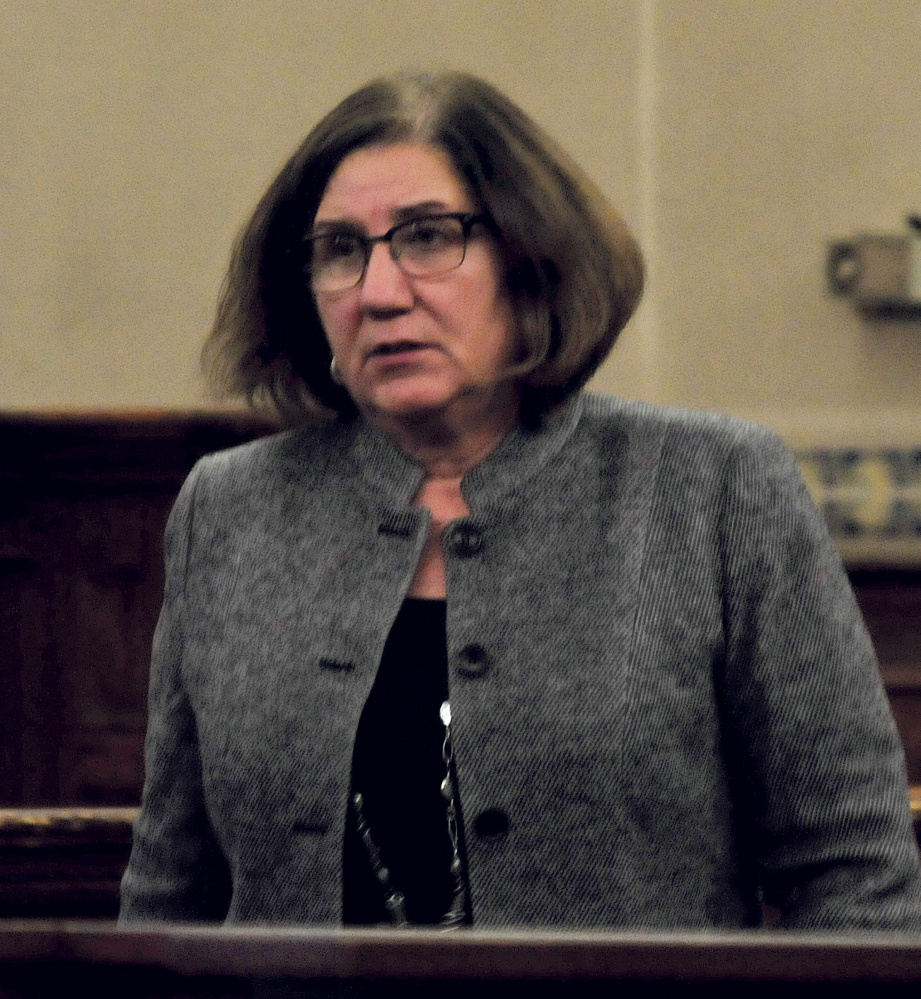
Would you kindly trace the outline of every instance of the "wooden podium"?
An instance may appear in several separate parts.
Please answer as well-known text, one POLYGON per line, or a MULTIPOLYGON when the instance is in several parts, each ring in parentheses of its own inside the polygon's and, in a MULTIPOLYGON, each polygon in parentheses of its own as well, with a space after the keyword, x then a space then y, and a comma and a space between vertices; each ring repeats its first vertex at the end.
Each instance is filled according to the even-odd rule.
POLYGON ((833 994, 918 995, 921 988, 921 935, 832 936, 760 931, 717 934, 534 932, 339 930, 159 927, 119 930, 111 923, 0 922, 0 996, 4 999, 42 999, 73 995, 125 999, 163 997, 243 997, 251 994, 252 981, 280 983, 295 995, 479 997, 526 995, 531 999, 559 997, 685 994, 691 988, 706 995, 805 994, 825 983, 833 994))

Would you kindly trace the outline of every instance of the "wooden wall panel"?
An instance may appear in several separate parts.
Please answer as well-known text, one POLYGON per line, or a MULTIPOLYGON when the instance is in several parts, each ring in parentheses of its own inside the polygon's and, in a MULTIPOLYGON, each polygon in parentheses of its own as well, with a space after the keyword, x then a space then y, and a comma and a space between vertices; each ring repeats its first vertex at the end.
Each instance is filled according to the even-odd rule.
POLYGON ((128 805, 137 803, 143 775, 142 747, 145 727, 150 641, 162 598, 162 532, 175 495, 195 460, 205 453, 235 444, 271 429, 266 422, 240 415, 131 414, 81 417, 0 417, 0 576, 0 804, 26 806, 71 804, 128 805))
POLYGON ((879 659, 883 678, 906 751, 910 782, 915 785, 921 784, 921 570, 851 569, 850 577, 879 659))

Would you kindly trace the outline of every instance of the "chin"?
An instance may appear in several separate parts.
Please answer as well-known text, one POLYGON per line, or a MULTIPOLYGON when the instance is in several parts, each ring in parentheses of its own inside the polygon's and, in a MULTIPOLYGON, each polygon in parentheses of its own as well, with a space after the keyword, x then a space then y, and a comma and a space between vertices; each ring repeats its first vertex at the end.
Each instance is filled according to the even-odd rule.
POLYGON ((377 400, 372 406, 372 411, 392 417, 412 419, 433 415, 444 410, 449 401, 443 397, 422 396, 415 395, 410 397, 398 398, 391 398, 384 400, 377 400))
POLYGON ((393 384, 376 391, 369 400, 369 409, 380 414, 399 417, 411 417, 437 413, 450 404, 455 394, 447 391, 441 386, 430 384, 401 385, 393 384))

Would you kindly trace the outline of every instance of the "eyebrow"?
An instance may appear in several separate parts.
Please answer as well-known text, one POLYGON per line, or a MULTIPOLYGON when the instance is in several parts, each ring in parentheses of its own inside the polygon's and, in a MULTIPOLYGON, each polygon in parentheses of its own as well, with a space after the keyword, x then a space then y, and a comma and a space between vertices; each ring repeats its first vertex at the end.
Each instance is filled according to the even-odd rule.
MULTIPOLYGON (((426 215, 454 211, 445 202, 438 200, 429 200, 398 208, 393 212, 393 221, 395 225, 426 215)), ((345 218, 332 218, 314 222, 313 231, 321 231, 336 228, 347 228, 351 230, 361 230, 365 228, 353 219, 345 218)), ((468 209, 455 209, 460 212, 468 209)))
POLYGON ((450 207, 443 201, 430 200, 405 207, 397 209, 394 215, 395 222, 411 219, 420 215, 448 211, 450 207))

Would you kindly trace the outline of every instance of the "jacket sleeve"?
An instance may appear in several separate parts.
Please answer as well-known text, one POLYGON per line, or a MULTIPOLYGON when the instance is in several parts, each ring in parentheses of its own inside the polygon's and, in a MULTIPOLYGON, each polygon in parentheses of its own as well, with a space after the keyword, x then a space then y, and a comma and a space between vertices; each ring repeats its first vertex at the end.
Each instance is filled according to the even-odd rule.
POLYGON ((766 431, 736 447, 727 469, 721 535, 725 601, 726 656, 722 690, 727 747, 743 823, 747 823, 766 902, 781 909, 781 925, 792 928, 921 930, 921 890, 918 854, 909 812, 904 756, 868 634, 823 518, 810 498, 790 452, 774 435, 766 431))
POLYGON ((146 773, 140 813, 134 828, 130 861, 121 885, 120 923, 222 921, 226 915, 230 897, 230 873, 208 820, 202 788, 201 767, 195 717, 183 687, 182 670, 186 570, 193 516, 193 502, 199 469, 195 469, 185 483, 169 519, 166 532, 166 579, 164 603, 154 636, 145 759, 146 773))

